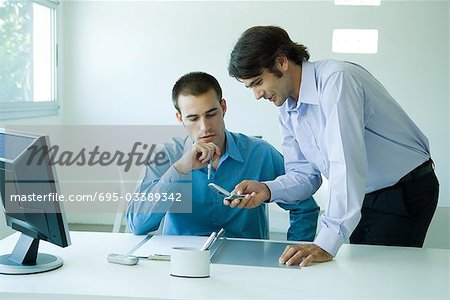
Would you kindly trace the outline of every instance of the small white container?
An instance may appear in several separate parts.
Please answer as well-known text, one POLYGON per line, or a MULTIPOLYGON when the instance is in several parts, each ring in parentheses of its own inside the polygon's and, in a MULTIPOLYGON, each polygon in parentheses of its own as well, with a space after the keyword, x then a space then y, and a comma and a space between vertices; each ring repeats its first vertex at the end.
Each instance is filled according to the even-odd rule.
POLYGON ((171 276, 193 278, 206 278, 210 276, 210 250, 201 251, 200 249, 189 247, 174 247, 171 252, 170 273, 171 276))

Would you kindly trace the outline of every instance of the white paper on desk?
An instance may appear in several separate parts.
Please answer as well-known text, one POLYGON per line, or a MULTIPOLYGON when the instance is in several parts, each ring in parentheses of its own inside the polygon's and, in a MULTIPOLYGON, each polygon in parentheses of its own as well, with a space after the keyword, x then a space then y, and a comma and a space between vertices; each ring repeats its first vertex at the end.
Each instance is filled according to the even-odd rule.
POLYGON ((192 236, 162 235, 155 235, 145 242, 144 244, 134 251, 133 255, 141 257, 146 257, 150 255, 158 254, 163 255, 170 255, 171 249, 174 247, 191 247, 201 249, 203 245, 209 237, 203 236, 192 236))

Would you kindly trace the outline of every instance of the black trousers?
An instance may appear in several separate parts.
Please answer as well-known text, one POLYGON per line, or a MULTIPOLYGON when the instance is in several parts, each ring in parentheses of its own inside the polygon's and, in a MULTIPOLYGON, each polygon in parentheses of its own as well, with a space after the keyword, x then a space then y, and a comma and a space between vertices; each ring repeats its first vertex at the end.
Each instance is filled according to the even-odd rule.
POLYGON ((439 183, 434 171, 434 166, 431 159, 405 175, 396 185, 366 194, 364 199, 361 212, 362 212, 361 220, 350 237, 350 243, 355 244, 363 244, 416 247, 422 247, 425 239, 426 233, 430 224, 437 205, 439 192, 439 183))

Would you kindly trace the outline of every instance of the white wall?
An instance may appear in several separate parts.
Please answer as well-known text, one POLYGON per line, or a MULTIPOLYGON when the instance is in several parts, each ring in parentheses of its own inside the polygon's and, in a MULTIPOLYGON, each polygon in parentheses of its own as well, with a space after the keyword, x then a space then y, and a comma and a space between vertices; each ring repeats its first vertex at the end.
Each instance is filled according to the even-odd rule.
MULTIPOLYGON (((241 33, 251 25, 279 25, 287 30, 293 40, 308 45, 312 61, 324 58, 334 58, 350 60, 363 64, 383 83, 429 138, 441 186, 440 206, 450 206, 449 162, 450 158, 449 141, 450 115, 449 98, 449 1, 382 1, 381 7, 335 7, 332 1, 298 1, 276 2, 263 1, 231 2, 81 1, 62 1, 60 7, 60 98, 62 102, 62 122, 68 124, 176 124, 170 94, 173 83, 183 74, 195 70, 207 71, 219 79, 229 106, 226 122, 229 129, 253 135, 261 135, 279 149, 280 139, 277 121, 277 108, 263 101, 255 102, 252 92, 227 74, 227 66, 230 52, 241 33), (367 28, 379 30, 379 49, 376 55, 335 54, 331 52, 331 35, 334 28, 367 28)), ((71 216, 68 221, 84 221, 85 216, 71 216)), ((318 198, 324 208, 324 190, 320 190, 318 198)))
POLYGON ((381 7, 360 7, 334 6, 332 1, 260 2, 175 2, 71 1, 62 3, 62 79, 65 122, 69 124, 176 124, 170 97, 171 88, 175 80, 184 73, 195 70, 203 70, 216 76, 223 86, 224 96, 229 101, 229 111, 226 120, 229 129, 250 134, 259 134, 276 146, 281 145, 275 107, 264 101, 256 103, 252 93, 227 74, 227 65, 230 52, 240 34, 247 28, 254 25, 271 24, 282 26, 289 32, 292 39, 308 46, 313 60, 331 57, 359 62, 377 76, 430 139, 431 147, 441 185, 440 205, 450 206, 449 179, 449 60, 448 1, 382 1, 381 7), (379 30, 379 51, 376 55, 336 54, 331 52, 331 35, 334 28, 373 28, 379 30))

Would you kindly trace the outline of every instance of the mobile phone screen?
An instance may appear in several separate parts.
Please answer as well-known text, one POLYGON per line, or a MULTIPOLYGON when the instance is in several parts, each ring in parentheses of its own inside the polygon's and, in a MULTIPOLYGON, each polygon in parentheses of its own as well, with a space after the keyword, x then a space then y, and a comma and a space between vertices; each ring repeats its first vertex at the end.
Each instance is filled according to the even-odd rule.
POLYGON ((209 183, 208 186, 215 192, 223 196, 225 200, 232 201, 235 199, 241 199, 245 197, 247 195, 243 194, 242 195, 234 194, 230 193, 230 192, 216 184, 212 183, 209 183))
POLYGON ((216 184, 212 183, 209 183, 208 185, 210 189, 211 189, 215 192, 225 197, 227 197, 231 195, 231 193, 225 189, 216 184))

